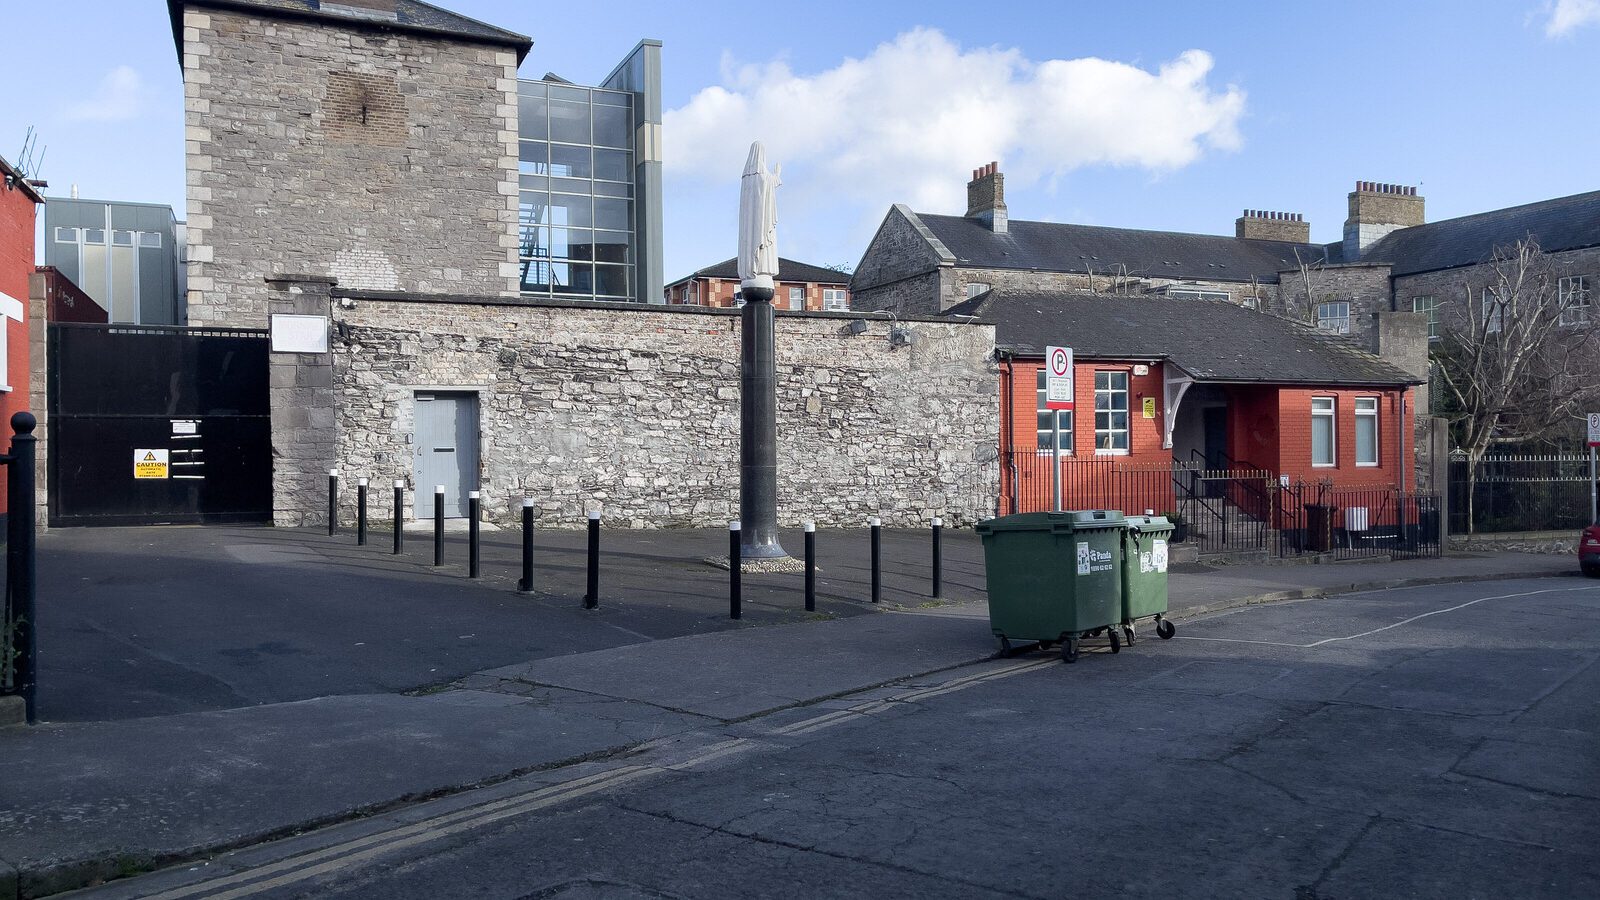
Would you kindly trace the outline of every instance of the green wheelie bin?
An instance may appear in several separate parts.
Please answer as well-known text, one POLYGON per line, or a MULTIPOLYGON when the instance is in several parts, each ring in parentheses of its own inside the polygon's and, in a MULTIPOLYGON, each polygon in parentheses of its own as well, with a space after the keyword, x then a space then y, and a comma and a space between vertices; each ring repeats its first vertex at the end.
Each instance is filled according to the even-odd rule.
POLYGON ((1168 610, 1168 549, 1174 526, 1166 517, 1147 515, 1127 517, 1123 535, 1121 613, 1121 623, 1126 643, 1134 644, 1136 620, 1154 617, 1157 636, 1168 640, 1175 634, 1175 625, 1164 617, 1168 610))
POLYGON ((1045 648, 1059 642, 1063 661, 1076 662, 1081 638, 1107 632, 1114 653, 1122 645, 1117 630, 1122 618, 1122 534, 1125 516, 1113 509, 1015 514, 980 522, 975 525, 984 545, 991 629, 1000 642, 1002 654, 1010 654, 1013 643, 1037 641, 1045 648))

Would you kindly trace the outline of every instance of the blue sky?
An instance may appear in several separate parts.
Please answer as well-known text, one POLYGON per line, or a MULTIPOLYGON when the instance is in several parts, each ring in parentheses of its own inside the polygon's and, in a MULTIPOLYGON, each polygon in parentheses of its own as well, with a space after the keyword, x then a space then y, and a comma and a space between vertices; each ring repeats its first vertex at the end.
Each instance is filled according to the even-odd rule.
MULTIPOLYGON (((522 77, 553 71, 580 83, 598 80, 643 36, 664 41, 667 280, 734 254, 738 173, 750 139, 764 139, 785 173, 780 198, 780 251, 811 263, 854 265, 889 203, 904 202, 926 212, 960 213, 970 170, 994 158, 1002 163, 1011 217, 1226 234, 1243 207, 1304 213, 1319 242, 1339 237, 1347 194, 1356 179, 1420 185, 1431 220, 1600 188, 1600 74, 1600 0, 1532 0, 1346 3, 839 3, 771 4, 626 2, 552 4, 527 0, 442 0, 442 5, 535 38, 522 77)), ((2 0, 13 40, 0 61, 0 79, 11 88, 0 105, 0 154, 14 159, 30 124, 48 147, 41 172, 57 196, 76 183, 84 197, 170 203, 183 215, 182 88, 165 9, 160 0, 2 0)))

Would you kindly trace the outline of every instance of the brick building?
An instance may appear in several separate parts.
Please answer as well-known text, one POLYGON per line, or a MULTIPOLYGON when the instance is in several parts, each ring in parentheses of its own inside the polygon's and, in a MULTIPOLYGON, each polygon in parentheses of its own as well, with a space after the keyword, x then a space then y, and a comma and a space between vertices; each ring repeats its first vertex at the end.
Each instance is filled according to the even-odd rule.
MULTIPOLYGON (((773 302, 776 309, 827 311, 846 311, 850 310, 849 273, 781 258, 773 302)), ((739 305, 738 295, 740 283, 736 257, 701 269, 668 285, 666 295, 668 304, 731 307, 739 305)))
MULTIPOLYGON (((30 343, 28 305, 31 278, 34 272, 36 218, 38 207, 46 202, 38 187, 4 158, 0 158, 0 422, 5 428, 0 446, 9 446, 9 421, 13 413, 30 409, 30 343)), ((0 482, 0 521, 5 517, 5 485, 0 482)))

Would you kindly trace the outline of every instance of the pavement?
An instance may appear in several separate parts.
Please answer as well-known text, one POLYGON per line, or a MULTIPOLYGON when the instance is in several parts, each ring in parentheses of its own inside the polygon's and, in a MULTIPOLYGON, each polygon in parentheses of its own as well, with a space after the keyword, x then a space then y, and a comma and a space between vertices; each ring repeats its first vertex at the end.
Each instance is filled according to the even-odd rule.
MULTIPOLYGON (((55 530, 40 539, 42 725, 0 730, 0 898, 11 871, 20 896, 39 896, 413 805, 609 760, 713 728, 840 702, 840 698, 982 663, 996 650, 984 620, 981 549, 970 531, 945 534, 944 599, 931 600, 926 533, 885 532, 884 604, 868 603, 866 535, 860 531, 819 535, 819 612, 801 610, 797 576, 744 576, 746 619, 727 620, 726 575, 697 561, 725 546, 726 532, 607 532, 600 611, 583 611, 582 533, 540 532, 536 595, 516 594, 516 536, 502 533, 485 540, 483 580, 463 578, 464 546, 448 543, 449 567, 431 567, 431 543, 408 535, 407 554, 389 555, 388 535, 375 533, 372 547, 354 547, 351 538, 277 528, 55 530)), ((1172 617, 1179 620, 1233 606, 1401 585, 1570 574, 1570 558, 1475 553, 1438 560, 1307 566, 1182 567, 1171 574, 1172 617)))

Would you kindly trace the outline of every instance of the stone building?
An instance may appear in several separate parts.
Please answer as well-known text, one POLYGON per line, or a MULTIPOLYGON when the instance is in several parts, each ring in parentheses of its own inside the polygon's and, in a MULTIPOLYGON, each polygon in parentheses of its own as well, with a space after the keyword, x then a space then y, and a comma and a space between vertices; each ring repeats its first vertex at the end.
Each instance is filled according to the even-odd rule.
MULTIPOLYGON (((837 270, 781 258, 773 302, 777 309, 827 311, 849 311, 849 286, 850 274, 837 270)), ((731 258, 720 263, 700 269, 672 283, 667 286, 667 303, 675 305, 695 305, 727 308, 740 305, 737 259, 731 258)))

